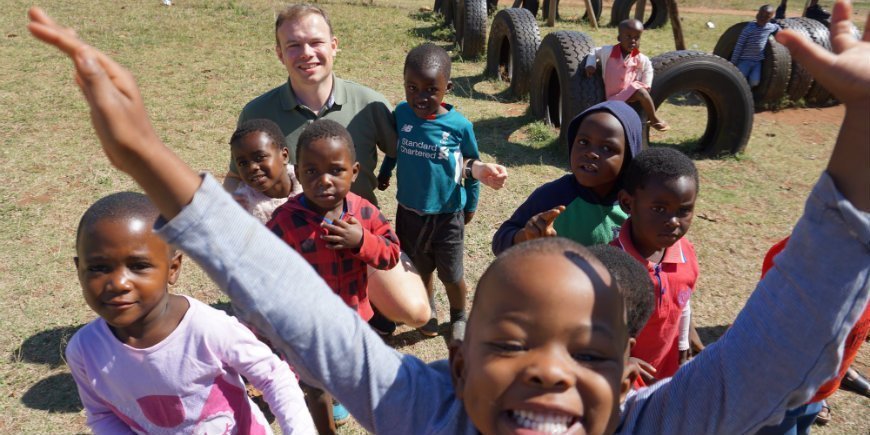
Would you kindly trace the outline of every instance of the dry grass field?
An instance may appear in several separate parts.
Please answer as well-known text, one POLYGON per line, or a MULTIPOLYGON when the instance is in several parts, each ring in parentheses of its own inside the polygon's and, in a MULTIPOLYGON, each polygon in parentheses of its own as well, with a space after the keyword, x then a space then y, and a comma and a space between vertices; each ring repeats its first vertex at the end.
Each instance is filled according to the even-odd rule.
MULTIPOLYGON (((0 160, 5 164, 0 174, 0 423, 0 433, 54 434, 88 432, 75 386, 63 359, 63 349, 71 334, 96 316, 83 302, 73 265, 75 227, 82 212, 96 199, 113 191, 137 189, 131 180, 109 166, 92 131, 85 106, 72 81, 69 61, 31 38, 25 28, 28 0, 1 0, 0 27, 0 160)), ((177 0, 172 7, 162 6, 160 1, 44 0, 40 4, 59 20, 75 28, 84 39, 108 52, 136 75, 151 116, 163 140, 194 168, 222 176, 229 156, 228 141, 240 109, 247 101, 284 81, 287 74, 273 53, 272 13, 279 3, 268 0, 177 0)), ((809 190, 828 158, 843 114, 842 106, 825 109, 795 109, 757 114, 747 152, 731 158, 696 160, 702 179, 695 220, 688 236, 697 247, 702 274, 692 306, 704 341, 713 342, 734 319, 758 279, 761 260, 767 248, 790 232, 809 190)), ((556 142, 559 133, 527 115, 528 102, 506 100, 506 84, 482 78, 485 61, 454 58, 453 79, 456 87, 448 99, 473 122, 484 158, 506 165, 511 175, 505 190, 483 190, 476 220, 467 228, 466 280, 473 286, 493 257, 490 250, 491 235, 536 186, 566 173, 565 148, 556 142)), ((403 99, 401 80, 403 57, 410 48, 429 39, 453 51, 451 32, 419 0, 367 0, 358 2, 325 1, 341 48, 335 67, 339 76, 370 86, 396 104, 403 99)), ((682 18, 688 47, 710 53, 720 33, 734 23, 750 19, 758 2, 743 0, 708 2, 688 0, 682 18)), ((870 434, 870 400, 839 391, 830 400, 834 420, 818 434, 870 434)), ((662 109, 674 130, 651 138, 654 143, 692 143, 702 132, 700 107, 665 105, 662 109)), ((225 306, 227 298, 189 261, 173 291, 225 306)), ((429 361, 447 357, 443 339, 423 340, 418 332, 402 328, 391 341, 401 350, 429 361)), ((588 29, 574 17, 582 12, 579 0, 564 0, 563 19, 555 28, 587 31, 600 44, 615 42, 615 28, 588 29)), ((668 27, 644 33, 641 49, 650 56, 673 50, 672 30, 668 27)), ((393 215, 396 207, 393 188, 379 195, 386 214, 393 215)), ((868 374, 870 354, 866 345, 858 357, 857 368, 868 374)), ((439 290, 439 314, 446 320, 446 296, 439 290)), ((870 10, 870 1, 858 2, 859 19, 870 10)), ((363 432, 350 423, 342 433, 363 432)))

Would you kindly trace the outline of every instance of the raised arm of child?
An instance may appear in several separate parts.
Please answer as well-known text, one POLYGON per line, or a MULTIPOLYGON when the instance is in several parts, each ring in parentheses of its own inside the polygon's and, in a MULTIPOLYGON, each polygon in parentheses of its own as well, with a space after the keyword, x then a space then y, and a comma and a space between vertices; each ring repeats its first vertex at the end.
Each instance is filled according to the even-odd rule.
POLYGON ((761 426, 779 421, 786 410, 805 403, 823 382, 835 374, 840 363, 843 341, 867 305, 870 288, 870 213, 870 129, 867 122, 870 117, 870 31, 865 31, 862 42, 855 40, 851 32, 849 3, 841 0, 835 5, 832 32, 833 54, 789 31, 781 32, 776 38, 788 47, 796 59, 808 68, 816 79, 846 105, 846 115, 827 168, 808 199, 804 214, 796 225, 788 246, 777 258, 777 263, 760 283, 726 335, 680 369, 675 376, 639 393, 627 403, 623 432, 695 433, 753 433, 761 426), (666 412, 676 405, 680 407, 679 415, 666 412))

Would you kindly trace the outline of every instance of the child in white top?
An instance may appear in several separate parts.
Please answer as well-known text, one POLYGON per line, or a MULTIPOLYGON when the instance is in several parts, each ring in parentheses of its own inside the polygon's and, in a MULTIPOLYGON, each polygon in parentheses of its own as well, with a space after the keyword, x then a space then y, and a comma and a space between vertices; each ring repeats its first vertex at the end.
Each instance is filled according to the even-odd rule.
POLYGON ((269 425, 259 408, 248 399, 240 374, 262 391, 284 433, 313 434, 315 430, 298 383, 289 368, 250 332, 233 318, 192 298, 169 294, 167 285, 174 284, 180 272, 182 256, 151 231, 159 212, 147 198, 140 193, 122 192, 102 198, 86 211, 78 226, 75 262, 86 302, 100 316, 75 334, 66 349, 66 356, 87 414, 87 425, 96 433, 272 433, 269 425))

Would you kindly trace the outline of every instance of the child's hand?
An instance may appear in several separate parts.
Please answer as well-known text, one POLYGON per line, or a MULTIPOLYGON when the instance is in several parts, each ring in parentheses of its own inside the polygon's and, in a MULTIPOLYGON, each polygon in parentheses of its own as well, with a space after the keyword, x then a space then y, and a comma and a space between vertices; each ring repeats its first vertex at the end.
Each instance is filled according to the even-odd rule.
POLYGON ((777 33, 776 40, 788 48, 794 58, 811 73, 814 78, 840 101, 848 107, 853 103, 864 102, 870 97, 870 14, 865 24, 865 30, 861 41, 855 39, 852 32, 852 24, 849 18, 852 12, 850 3, 842 0, 835 3, 831 19, 831 39, 833 53, 790 30, 784 30, 777 33))
POLYGON ((321 238, 327 242, 327 248, 332 249, 350 249, 356 251, 361 247, 363 239, 363 229, 360 223, 351 215, 347 221, 339 220, 334 221, 334 224, 329 224, 325 222, 321 225, 329 232, 321 238))
POLYGON ((514 238, 514 242, 517 243, 543 237, 553 237, 557 236, 557 232, 553 227, 554 220, 565 210, 566 206, 559 206, 549 210, 545 211, 538 214, 529 219, 524 228, 517 233, 514 238))
POLYGON ((595 66, 588 66, 585 68, 585 72, 587 77, 591 77, 596 73, 597 69, 595 66))
POLYGON ((629 357, 628 365, 632 367, 632 369, 637 371, 641 378, 644 383, 649 386, 657 382, 655 375, 657 371, 652 365, 643 360, 633 357, 629 357))
POLYGON ((682 350, 678 351, 679 353, 679 366, 681 366, 690 360, 692 356, 691 352, 688 348, 687 350, 682 350))
POLYGON ((504 185, 508 176, 507 169, 501 165, 493 163, 484 163, 479 161, 475 161, 472 166, 472 174, 474 178, 480 181, 485 185, 496 190, 501 189, 504 185))
POLYGON ((378 183, 377 188, 382 191, 386 190, 390 185, 391 174, 382 174, 378 175, 377 179, 378 183))
POLYGON ((464 214, 464 224, 469 224, 472 220, 475 214, 475 212, 471 211, 465 211, 464 214))

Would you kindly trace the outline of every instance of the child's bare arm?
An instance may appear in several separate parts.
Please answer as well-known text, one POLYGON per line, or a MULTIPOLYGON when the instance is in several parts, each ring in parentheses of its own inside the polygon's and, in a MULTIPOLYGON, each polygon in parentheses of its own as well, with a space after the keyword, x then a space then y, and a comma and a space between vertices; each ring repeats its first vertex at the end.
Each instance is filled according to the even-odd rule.
POLYGON ((846 114, 833 152, 827 170, 841 193, 857 208, 864 211, 870 210, 870 155, 866 147, 870 138, 870 63, 870 15, 868 15, 862 40, 856 40, 852 35, 851 8, 849 2, 840 0, 835 4, 832 13, 831 40, 834 52, 830 52, 790 30, 780 31, 776 37, 778 41, 788 47, 793 57, 799 62, 827 89, 846 106, 846 114))
POLYGON ((32 8, 29 12, 30 22, 27 27, 35 37, 67 54, 73 62, 76 70, 75 79, 91 109, 91 120, 105 152, 112 164, 134 178, 157 206, 165 218, 172 218, 191 200, 201 181, 197 174, 161 142, 149 120, 134 78, 128 71, 101 52, 81 41, 72 30, 58 25, 39 8, 32 8))

